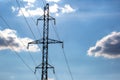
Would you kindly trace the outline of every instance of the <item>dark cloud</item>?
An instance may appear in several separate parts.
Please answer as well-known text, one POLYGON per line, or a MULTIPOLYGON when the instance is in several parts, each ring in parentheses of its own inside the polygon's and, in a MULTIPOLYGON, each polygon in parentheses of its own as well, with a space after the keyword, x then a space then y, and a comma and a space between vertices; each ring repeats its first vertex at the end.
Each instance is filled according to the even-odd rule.
POLYGON ((0 37, 0 47, 5 47, 12 46, 10 47, 16 46, 14 47, 19 47, 19 44, 15 42, 14 38, 13 37, 9 37, 6 39, 2 37, 0 37))
POLYGON ((88 51, 88 55, 93 56, 97 56, 95 57, 100 56, 102 56, 108 58, 120 58, 120 32, 112 32, 112 33, 104 37, 100 40, 98 41, 94 47, 90 47, 88 51))
POLYGON ((29 42, 34 41, 32 39, 28 38, 27 37, 23 38, 18 37, 15 30, 10 29, 6 29, 2 31, 0 29, 0 50, 4 50, 9 49, 13 51, 22 52, 20 51, 29 51, 34 52, 39 51, 39 47, 36 45, 32 45, 29 50, 26 48, 28 43, 29 42))

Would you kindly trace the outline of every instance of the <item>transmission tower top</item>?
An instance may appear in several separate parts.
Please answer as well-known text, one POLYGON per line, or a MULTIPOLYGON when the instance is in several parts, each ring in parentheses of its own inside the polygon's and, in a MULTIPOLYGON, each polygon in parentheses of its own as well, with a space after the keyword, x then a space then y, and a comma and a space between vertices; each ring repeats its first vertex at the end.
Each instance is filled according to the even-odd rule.
POLYGON ((54 18, 50 16, 49 15, 49 4, 47 3, 44 7, 44 12, 43 16, 37 19, 37 23, 38 25, 38 21, 43 21, 43 38, 38 40, 32 41, 34 42, 30 42, 28 43, 28 47, 29 49, 29 45, 32 44, 42 44, 42 63, 39 65, 35 67, 35 74, 37 69, 42 69, 41 72, 41 80, 48 80, 48 69, 53 69, 53 71, 55 74, 54 67, 48 63, 48 52, 49 44, 63 43, 62 44, 64 43, 61 41, 49 38, 49 21, 53 20, 55 23, 55 18, 54 18))

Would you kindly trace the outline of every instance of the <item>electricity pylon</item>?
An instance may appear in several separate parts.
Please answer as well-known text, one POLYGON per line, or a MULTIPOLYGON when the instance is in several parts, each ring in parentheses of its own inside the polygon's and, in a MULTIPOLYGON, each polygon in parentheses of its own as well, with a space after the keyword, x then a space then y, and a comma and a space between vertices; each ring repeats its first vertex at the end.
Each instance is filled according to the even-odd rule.
POLYGON ((49 5, 48 2, 44 8, 44 12, 43 16, 37 19, 37 23, 38 25, 38 21, 41 20, 43 21, 43 38, 38 40, 32 41, 34 42, 29 42, 28 45, 29 48, 29 44, 42 44, 42 63, 39 65, 35 67, 35 71, 36 73, 36 69, 42 69, 41 73, 42 71, 41 76, 41 80, 48 80, 48 69, 51 68, 53 69, 53 72, 55 72, 54 69, 54 67, 49 64, 48 61, 48 48, 49 46, 47 45, 51 44, 62 43, 63 45, 63 42, 58 40, 50 39, 49 36, 49 21, 52 20, 53 20, 55 24, 55 18, 54 18, 50 16, 49 15, 49 5))

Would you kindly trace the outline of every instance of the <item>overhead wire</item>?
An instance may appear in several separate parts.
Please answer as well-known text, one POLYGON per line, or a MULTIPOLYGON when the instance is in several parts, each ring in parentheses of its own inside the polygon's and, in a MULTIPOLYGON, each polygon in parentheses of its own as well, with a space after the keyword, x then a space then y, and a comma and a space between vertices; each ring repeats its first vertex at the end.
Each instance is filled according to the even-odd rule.
MULTIPOLYGON (((26 10, 26 11, 29 15, 32 20, 37 28, 37 30, 40 35, 41 36, 42 36, 42 32, 41 34, 39 27, 37 26, 35 21, 30 13, 26 10)), ((43 1, 45 0, 42 0, 43 4, 44 7, 45 4, 43 3, 47 3, 43 1)), ((21 2, 21 3, 23 6, 24 7, 26 6, 21 2)), ((23 1, 24 0, 22 0, 22 1, 23 1)), ((39 47, 40 47, 40 46, 39 45, 39 47)), ((42 53, 42 50, 41 51, 42 53)), ((39 73, 40 73, 40 72, 39 71, 39 73)))
MULTIPOLYGON (((12 50, 21 60, 31 72, 33 72, 32 68, 28 65, 20 55, 15 51, 13 47, 10 47, 12 50)), ((4 38, 3 34, 1 33, 0 33, 3 38, 4 38)), ((5 44, 7 45, 8 44, 9 45, 5 40, 5 44)))
MULTIPOLYGON (((15 50, 14 52, 20 59, 30 70, 33 74, 34 71, 32 69, 24 60, 15 50)), ((4 18, 0 15, 0 17, 7 26, 7 27, 11 29, 10 25, 8 24, 4 18)), ((30 53, 31 52, 28 52, 34 64, 36 65, 36 63, 34 59, 30 53)), ((23 45, 24 46, 26 45, 20 40, 19 40, 23 45)), ((12 46, 11 48, 14 50, 14 48, 12 46)), ((0 34, 4 37, 1 32, 0 34)), ((37 79, 38 80, 37 76, 35 75, 37 79)), ((7 44, 7 43, 6 42, 6 44, 7 44)))
MULTIPOLYGON (((22 10, 21 10, 21 7, 20 4, 18 0, 16 0, 16 2, 18 6, 21 11, 22 14, 23 14, 23 17, 24 17, 25 21, 35 40, 36 38, 22 10)), ((40 46, 37 44, 40 49, 40 46)), ((28 12, 29 15, 31 14, 28 12)), ((41 36, 41 33, 38 31, 40 33, 41 36)), ((23 5, 24 6, 24 5, 23 5)), ((38 28, 38 27, 37 28, 38 28)), ((38 29, 37 29, 38 30, 38 29)))
MULTIPOLYGON (((9 47, 13 50, 11 51, 15 53, 18 58, 19 56, 19 58, 25 65, 33 74, 34 71, 32 69, 24 60, 19 54, 19 53, 14 50, 14 48, 9 46, 9 47)), ((37 76, 35 74, 36 80, 38 80, 37 76)), ((5 40, 5 44, 7 45, 8 44, 9 45, 5 40)), ((2 36, 3 37, 4 37, 2 33, 0 33, 2 36)))
MULTIPOLYGON (((54 72, 56 73, 53 73, 55 77, 55 80, 59 80, 57 76, 56 71, 54 72)), ((52 65, 53 65, 52 60, 51 61, 50 57, 48 57, 49 60, 52 65)), ((55 68, 54 67, 54 69, 55 69, 55 68)))
MULTIPOLYGON (((62 48, 62 50, 65 60, 68 70, 69 74, 70 74, 71 80, 74 80, 71 70, 69 64, 66 54, 64 48, 62 48)), ((57 29, 55 29, 56 25, 54 25, 53 21, 52 23, 52 27, 59 41, 61 41, 61 40, 57 31, 57 29)), ((55 75, 55 76, 58 80, 57 75, 55 75)))
MULTIPOLYGON (((29 15, 31 19, 32 20, 37 28, 37 30, 40 35, 41 37, 42 35, 39 28, 37 27, 39 26, 36 26, 36 22, 33 18, 31 14, 26 10, 26 11, 29 15)), ((30 55, 32 58, 35 64, 35 67, 37 65, 35 61, 32 56, 33 55, 30 55)), ((22 3, 24 1, 22 0, 23 1, 21 3, 24 8, 26 6, 22 3)), ((42 48, 38 45, 40 49, 42 48)), ((23 14, 24 14, 24 13, 23 12, 23 14)))
POLYGON ((55 26, 52 22, 52 27, 58 39, 59 40, 60 40, 59 33, 58 35, 56 24, 55 26), (56 30, 55 28, 56 26, 56 30))
MULTIPOLYGON (((70 75, 71 76, 71 80, 74 80, 71 70, 69 64, 66 54, 64 48, 62 48, 63 53, 67 67, 70 75)), ((58 35, 57 31, 54 26, 52 22, 52 26, 54 30, 54 32, 55 32, 58 39, 60 40, 59 33, 58 35)))
MULTIPOLYGON (((35 39, 35 36, 27 20, 22 10, 21 11, 22 13, 26 23, 27 23, 28 26, 31 32, 35 39)), ((31 69, 32 73, 33 72, 31 68, 28 66, 30 65, 27 65, 20 55, 19 56, 17 52, 15 52, 16 54, 22 61, 29 69, 31 69)), ((10 27, 6 21, 4 19, 4 21, 7 25, 8 26, 10 27)), ((19 6, 20 9, 20 5, 19 5, 17 0, 16 1, 19 6)), ((32 57, 30 58, 34 59, 32 57)), ((32 19, 34 22, 33 18, 32 19)), ((42 1, 43 1, 44 0, 42 0, 42 1)), ((44 3, 45 3, 45 2, 44 1, 44 3)), ((35 60, 33 60, 33 61, 34 61, 35 60)))
MULTIPOLYGON (((53 74, 55 78, 55 80, 60 80, 58 77, 57 73, 56 75, 56 70, 54 74, 53 74)), ((52 61, 49 56, 49 60, 51 64, 52 62, 52 61)), ((54 30, 50 27, 50 29, 49 27, 50 31, 52 31, 54 30)), ((55 25, 53 24, 51 25, 50 26, 51 26, 55 25)), ((54 37, 56 36, 52 36, 50 37, 54 37)), ((52 34, 51 33, 51 35, 52 35, 52 34)), ((60 39, 60 38, 59 37, 59 39, 60 39)))
MULTIPOLYGON (((32 18, 32 15, 26 10, 26 12, 29 14, 33 22, 36 24, 35 20, 32 18)), ((44 7, 46 5, 46 1, 45 0, 42 0, 43 4, 44 7)), ((37 29, 39 33, 41 36, 40 29, 37 27, 37 29)), ((18 5, 19 5, 19 9, 20 9, 20 4, 19 3, 18 0, 16 0, 18 5)), ((21 3, 23 5, 23 7, 25 7, 25 5, 23 3, 21 3)), ((25 18, 24 13, 22 12, 23 15, 24 17, 25 18)), ((25 19, 25 20, 28 21, 25 19)), ((22 1, 24 1, 22 0, 22 1)), ((22 10, 21 10, 22 11, 22 10)), ((34 36, 34 35, 33 36, 34 36)), ((34 37, 35 38, 35 37, 34 37)))
POLYGON ((19 0, 16 0, 17 6, 18 4, 19 9, 21 12, 27 25, 32 34, 34 38, 35 40, 36 38, 30 26, 30 25, 27 20, 22 10, 21 11, 21 7, 18 1, 19 0))
MULTIPOLYGON (((23 15, 23 16, 28 27, 32 34, 35 40, 36 38, 30 26, 30 25, 27 20, 22 10, 21 11, 21 7, 20 4, 18 0, 16 0, 16 2, 23 15)), ((39 44, 38 47, 40 48, 39 44)))
MULTIPOLYGON (((73 78, 70 68, 66 55, 64 50, 63 48, 63 52, 67 66, 72 79, 73 80, 73 78)), ((34 33, 33 33, 31 28, 27 21, 27 18, 26 20, 24 13, 23 15, 25 20, 30 29, 30 30, 32 33, 32 34, 34 37, 35 39, 35 37, 34 33)), ((60 41, 60 39, 57 32, 55 30, 55 33, 57 33, 57 37, 59 38, 60 41)), ((44 1, 42 0, 43 2, 44 5, 44 1)), ((21 12, 23 13, 22 9, 21 12)), ((17 2, 18 4, 18 1, 16 0, 17 2)), ((20 9, 20 4, 19 7, 20 9)))
MULTIPOLYGON (((67 66, 72 80, 73 80, 73 78, 70 68, 67 57, 66 56, 64 49, 63 48, 63 52, 67 66)), ((34 33, 33 33, 31 28, 27 21, 27 18, 26 20, 24 13, 23 15, 25 20, 30 29, 30 30, 32 33, 35 39, 34 33)), ((57 35, 57 36, 59 39, 60 41, 60 39, 58 35, 58 33, 57 35)), ((55 33, 57 33, 57 32, 55 30, 55 33)), ((16 0, 17 2, 18 4, 18 1, 16 0)), ((19 7, 20 9, 20 4, 19 7)), ((21 11, 23 14, 22 10, 21 11)))
POLYGON ((62 48, 64 57, 68 68, 69 74, 70 72, 71 80, 74 80, 71 70, 69 64, 66 54, 64 48, 62 48))
MULTIPOLYGON (((21 11, 26 22, 29 28, 32 33, 32 34, 34 37, 35 40, 36 38, 28 22, 22 10, 21 9, 20 2, 19 4, 18 0, 16 0, 17 4, 19 7, 19 8, 21 11)), ((26 11, 29 15, 32 20, 35 24, 35 25, 37 28, 37 30, 40 35, 41 37, 42 35, 40 32, 40 28, 39 30, 38 26, 36 26, 36 23, 31 14, 27 11, 26 11)), ((26 6, 21 2, 21 3, 23 6, 24 7, 26 6)), ((40 49, 42 48, 38 45, 40 49)), ((35 60, 33 60, 34 62, 35 64, 35 60)), ((22 0, 22 1, 23 1, 24 0, 22 0)), ((31 56, 31 55, 30 54, 30 56, 31 56)), ((33 58, 32 57, 32 59, 33 59, 33 58)), ((40 73, 40 72, 39 71, 39 73, 40 73)))
MULTIPOLYGON (((36 21, 35 21, 30 13, 30 12, 27 11, 27 8, 26 11, 29 15, 31 19, 37 28, 37 30, 40 35, 41 36, 42 36, 40 32, 40 30, 38 26, 36 26, 36 21)), ((24 1, 22 0, 23 1, 19 3, 21 3, 24 8, 25 6, 22 2, 24 1)))
MULTIPOLYGON (((0 15, 0 17, 4 22, 7 26, 7 27, 11 29, 11 25, 10 27, 9 25, 5 19, 0 15)), ((34 63, 35 65, 36 63, 30 52, 28 52, 31 58, 34 63)), ((22 46, 26 47, 24 43, 22 42, 24 41, 18 40, 24 45, 22 46)))
MULTIPOLYGON (((16 0, 16 2, 19 8, 19 10, 21 10, 21 12, 25 20, 25 21, 28 26, 29 30, 30 30, 35 40, 36 38, 22 10, 21 10, 21 7, 20 4, 18 0, 16 0)), ((30 13, 28 12, 29 15, 31 16, 30 13)), ((33 22, 35 23, 34 19, 33 22)), ((39 46, 40 49, 40 46, 37 44, 39 46)), ((24 5, 23 5, 24 6, 24 5)), ((37 29, 38 30, 38 29, 37 29)), ((38 31, 39 32, 39 31, 38 31)), ((40 33, 41 34, 41 33, 40 33)))

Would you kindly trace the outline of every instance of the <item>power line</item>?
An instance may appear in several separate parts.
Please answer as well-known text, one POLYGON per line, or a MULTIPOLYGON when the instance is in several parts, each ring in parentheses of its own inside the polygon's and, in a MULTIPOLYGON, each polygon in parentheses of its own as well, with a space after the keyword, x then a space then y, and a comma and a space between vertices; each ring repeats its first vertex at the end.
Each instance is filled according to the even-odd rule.
MULTIPOLYGON (((16 0, 16 2, 19 8, 19 10, 21 10, 21 14, 22 13, 26 23, 33 36, 35 40, 36 38, 33 32, 31 27, 30 26, 30 25, 27 20, 27 19, 24 14, 22 10, 21 9, 21 8, 20 4, 18 0, 16 0)), ((39 46, 38 44, 39 48, 41 47, 39 46)))
MULTIPOLYGON (((32 69, 24 60, 19 54, 19 53, 16 52, 13 47, 10 47, 12 50, 16 55, 16 56, 20 58, 20 59, 26 66, 33 74, 34 71, 32 69)), ((35 74, 36 79, 38 80, 37 76, 35 74)), ((7 45, 8 44, 9 45, 6 41, 5 44, 7 45)), ((3 37, 4 37, 2 33, 0 33, 3 37)))
MULTIPOLYGON (((31 19, 37 28, 37 30, 41 37, 42 33, 41 35, 40 30, 36 25, 36 21, 35 21, 30 13, 30 12, 27 11, 27 8, 26 11, 29 15, 31 19)), ((23 6, 24 7, 26 6, 21 2, 21 3, 23 6)), ((24 0, 22 0, 22 1, 23 1, 24 0)))
MULTIPOLYGON (((12 50, 20 59, 26 66, 32 73, 33 71, 32 69, 24 60, 14 49, 14 48, 9 46, 12 50)), ((9 45, 5 40, 5 44, 7 45, 8 44, 9 45)), ((3 37, 4 37, 2 33, 0 33, 3 37)))
MULTIPOLYGON (((30 66, 26 63, 20 55, 18 55, 18 54, 15 50, 15 53, 21 60, 31 71, 32 72, 34 72, 30 66)), ((14 50, 13 47, 12 49, 14 50)))
MULTIPOLYGON (((64 48, 62 48, 63 53, 67 67, 72 80, 74 80, 71 70, 69 64, 66 54, 64 48)), ((55 28, 53 24, 52 25, 52 26, 55 32, 58 39, 60 40, 59 34, 58 34, 56 29, 55 28)))
MULTIPOLYGON (((39 30, 38 26, 36 26, 36 23, 31 14, 26 10, 26 12, 27 12, 34 23, 37 28, 37 30, 40 35, 41 37, 42 35, 40 32, 40 28, 39 30)), ((26 21, 28 26, 34 37, 35 39, 35 36, 27 20, 22 10, 21 10, 25 20, 26 21)), ((30 55, 30 56, 35 64, 36 66, 36 63, 31 54, 30 55)), ((19 2, 17 1, 19 0, 16 0, 19 7, 19 9, 21 9, 20 6, 19 2)), ((23 6, 24 7, 26 6, 21 2, 21 3, 23 6)), ((39 48, 41 47, 39 46, 38 44, 39 48)), ((24 0, 22 0, 22 1, 23 1, 24 0)))
POLYGON ((0 17, 9 28, 11 27, 9 25, 4 18, 0 15, 0 17))
MULTIPOLYGON (((19 0, 16 0, 18 6, 22 13, 26 23, 33 36, 34 38, 35 40, 36 38, 28 22, 22 10, 21 9, 20 5, 18 1, 19 0)), ((38 47, 40 48, 39 44, 38 47)))
MULTIPOLYGON (((0 17, 8 27, 9 28, 11 28, 4 18, 1 16, 0 17)), ((36 65, 36 63, 30 52, 29 53, 29 54, 34 64, 36 65)), ((24 43, 19 39, 19 41, 24 45, 22 46, 26 47, 24 43)))
POLYGON ((62 48, 64 56, 68 69, 69 72, 72 80, 74 80, 71 70, 69 64, 68 60, 66 56, 66 54, 64 48, 62 48))
POLYGON ((57 29, 55 29, 55 27, 57 28, 56 25, 53 25, 53 23, 52 23, 52 27, 59 41, 60 39, 58 32, 57 32, 57 29), (54 27, 55 26, 55 27, 54 27))
MULTIPOLYGON (((56 73, 56 72, 55 70, 54 77, 55 75, 55 80, 59 80, 58 77, 56 73)), ((49 60, 51 63, 53 65, 51 60, 49 56, 49 60)))
MULTIPOLYGON (((40 32, 40 28, 39 30, 38 26, 36 26, 36 22, 33 18, 31 14, 26 10, 26 11, 29 15, 31 19, 32 20, 37 28, 37 30, 40 35, 41 37, 42 35, 40 32)), ((30 53, 30 56, 35 64, 36 67, 36 63, 34 59, 30 53)), ((21 3, 23 6, 24 7, 26 6, 21 2, 21 3)), ((39 46, 38 44, 39 48, 41 47, 39 46)), ((20 4, 18 3, 19 5, 20 6, 20 4)), ((17 0, 17 2, 19 1, 17 0)), ((20 7, 18 8, 20 9, 20 7)), ((23 12, 22 14, 24 14, 23 12)), ((22 0, 22 1, 23 1, 24 0, 22 0)), ((24 17, 25 17, 25 16, 24 15, 24 17)), ((31 28, 30 29, 31 31, 31 28)), ((33 33, 33 32, 32 31, 32 33, 33 33)), ((35 38, 35 37, 34 36, 34 38, 35 38)))
MULTIPOLYGON (((32 60, 36 67, 36 63, 33 57, 30 52, 28 52, 30 57, 31 57, 32 60)), ((1 16, 0 17, 9 28, 11 28, 4 18, 1 16)), ((24 64, 26 64, 27 68, 28 66, 30 70, 30 67, 27 65, 20 55, 17 54, 18 58, 19 56, 20 58, 24 64)), ((20 40, 19 40, 23 45, 24 46, 26 47, 22 41, 20 40)), ((37 79, 38 80, 37 76, 35 74, 35 76, 37 79)), ((34 72, 33 70, 32 72, 34 72)))
POLYGON ((21 9, 19 2, 17 1, 19 0, 16 0, 16 2, 19 8, 19 10, 21 10, 21 13, 22 13, 26 23, 33 36, 35 40, 36 38, 28 22, 22 10, 21 9))
MULTIPOLYGON (((24 60, 16 51, 12 51, 18 56, 16 57, 19 57, 22 62, 26 65, 29 70, 30 68, 30 70, 33 74, 34 71, 32 69, 24 60)), ((0 15, 0 17, 9 28, 11 28, 4 18, 0 15)), ((30 51, 29 54, 32 59, 33 63, 35 63, 36 66, 36 63, 31 54, 30 55, 30 51)), ((20 40, 19 41, 25 46, 23 42, 20 40)), ((35 74, 36 79, 38 80, 37 76, 35 74)), ((12 46, 11 48, 14 50, 14 48, 12 46)), ((3 36, 1 32, 0 34, 3 36)), ((7 44, 6 41, 5 44, 7 44)))
MULTIPOLYGON (((28 27, 30 30, 35 40, 36 38, 28 22, 22 10, 21 10, 20 2, 19 4, 18 0, 16 0, 17 4, 19 7, 19 8, 21 11, 26 22, 28 26, 28 27)), ((38 29, 37 29, 40 35, 42 34, 39 32, 39 28, 36 26, 38 29)), ((35 60, 32 58, 34 63, 35 63, 36 66, 35 60)), ((31 17, 34 23, 35 23, 34 19, 31 17)), ((27 13, 31 16, 31 15, 28 11, 27 13)), ((24 7, 25 7, 24 4, 21 3, 24 7)), ((40 48, 39 44, 38 47, 40 48)), ((29 56, 33 57, 31 55, 29 56)))
MULTIPOLYGON (((66 55, 64 50, 63 48, 63 52, 67 66, 72 79, 73 80, 73 78, 70 68, 66 55)), ((21 60, 32 72, 34 72, 30 67, 23 59, 15 50, 15 53, 21 60)), ((21 11, 26 22, 31 32, 35 39, 35 36, 26 18, 22 10, 21 11)), ((20 6, 19 2, 16 0, 17 3, 19 7, 19 9, 21 9, 20 6)), ((57 31, 55 31, 59 39, 60 39, 57 33, 57 31)), ((3 19, 8 26, 9 26, 5 20, 3 19)), ((12 46, 11 48, 14 50, 12 46)), ((55 30, 55 29, 54 28, 54 30, 55 30)))
POLYGON ((53 44, 60 43, 64 43, 61 41, 56 40, 52 39, 49 39, 49 21, 51 20, 55 21, 55 18, 54 18, 50 16, 49 15, 49 4, 46 4, 45 8, 44 6, 44 16, 41 17, 36 20, 40 21, 38 20, 43 20, 44 24, 43 25, 43 38, 39 40, 36 40, 32 42, 29 42, 29 44, 42 44, 43 49, 42 47, 43 51, 42 49, 42 63, 35 68, 38 69, 42 69, 41 80, 45 80, 43 79, 47 80, 48 78, 48 69, 53 69, 53 74, 54 72, 54 67, 48 63, 48 44, 53 44))

